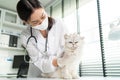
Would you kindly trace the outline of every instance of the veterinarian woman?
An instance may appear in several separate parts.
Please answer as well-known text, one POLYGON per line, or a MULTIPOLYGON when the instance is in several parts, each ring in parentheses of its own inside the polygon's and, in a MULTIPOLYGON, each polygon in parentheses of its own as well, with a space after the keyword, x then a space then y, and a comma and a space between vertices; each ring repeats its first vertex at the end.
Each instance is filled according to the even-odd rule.
POLYGON ((39 77, 41 73, 49 73, 53 72, 59 67, 58 63, 60 64, 57 58, 57 56, 63 52, 64 39, 64 35, 66 32, 65 26, 64 25, 61 20, 51 18, 50 16, 49 18, 43 7, 39 1, 40 0, 20 0, 17 5, 17 12, 22 21, 28 25, 28 27, 22 32, 21 36, 21 40, 22 44, 25 48, 27 52, 30 57, 30 62, 28 63, 31 63, 29 67, 28 76, 29 77, 39 77))

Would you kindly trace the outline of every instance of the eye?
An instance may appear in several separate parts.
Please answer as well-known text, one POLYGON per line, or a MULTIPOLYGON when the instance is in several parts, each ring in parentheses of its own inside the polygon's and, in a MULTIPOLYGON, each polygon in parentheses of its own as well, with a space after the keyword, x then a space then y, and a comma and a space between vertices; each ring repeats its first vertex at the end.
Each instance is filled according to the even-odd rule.
POLYGON ((75 42, 75 44, 77 43, 79 42, 75 42))
POLYGON ((71 41, 68 43, 73 43, 71 41))
POLYGON ((46 18, 46 14, 44 12, 41 17, 42 20, 46 18))
POLYGON ((39 21, 37 20, 38 21, 34 21, 30 24, 33 26, 39 25, 38 24, 39 21))
POLYGON ((44 20, 46 16, 45 15, 40 18, 43 20, 44 20))
POLYGON ((37 25, 38 23, 39 22, 34 22, 33 25, 37 25))

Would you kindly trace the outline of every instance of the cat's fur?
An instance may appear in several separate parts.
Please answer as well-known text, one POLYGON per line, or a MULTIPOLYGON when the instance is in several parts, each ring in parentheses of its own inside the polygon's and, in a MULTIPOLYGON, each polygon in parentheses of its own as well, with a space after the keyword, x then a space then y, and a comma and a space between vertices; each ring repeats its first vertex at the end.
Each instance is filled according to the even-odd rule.
POLYGON ((79 78, 79 66, 81 58, 82 52, 81 53, 83 46, 84 42, 84 38, 83 37, 79 37, 81 36, 77 34, 73 34, 67 35, 66 33, 65 38, 65 43, 64 54, 63 54, 61 59, 60 57, 61 61, 61 65, 63 66, 59 67, 58 68, 55 72, 46 74, 41 74, 45 77, 54 78, 63 78, 70 79, 74 78, 75 79, 79 78))

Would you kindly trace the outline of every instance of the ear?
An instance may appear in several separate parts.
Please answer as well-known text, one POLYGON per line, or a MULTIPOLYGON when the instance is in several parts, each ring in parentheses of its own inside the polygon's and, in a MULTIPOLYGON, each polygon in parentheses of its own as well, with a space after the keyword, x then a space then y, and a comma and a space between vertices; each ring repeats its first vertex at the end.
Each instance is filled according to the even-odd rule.
POLYGON ((21 20, 23 21, 23 24, 28 24, 25 20, 21 20))
POLYGON ((66 35, 65 33, 64 38, 67 39, 68 37, 67 33, 66 35))

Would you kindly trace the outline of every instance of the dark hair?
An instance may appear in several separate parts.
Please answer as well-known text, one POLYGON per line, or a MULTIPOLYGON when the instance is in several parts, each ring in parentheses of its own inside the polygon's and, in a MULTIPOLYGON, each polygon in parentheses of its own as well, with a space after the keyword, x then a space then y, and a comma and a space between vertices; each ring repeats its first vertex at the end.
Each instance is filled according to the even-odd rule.
POLYGON ((48 17, 48 23, 49 21, 48 26, 48 30, 50 30, 55 22, 55 21, 52 17, 48 17))
POLYGON ((37 0, 20 0, 17 4, 17 12, 19 16, 22 20, 27 21, 30 17, 32 13, 33 13, 35 9, 39 8, 43 8, 42 4, 37 0))
MULTIPOLYGON (((17 8, 17 12, 20 18, 21 19, 25 21, 28 21, 31 15, 34 11, 36 9, 40 8, 44 8, 42 4, 41 4, 39 0, 21 0, 17 3, 17 7, 15 8, 17 8)), ((49 30, 50 30, 55 21, 54 20, 53 18, 49 17, 48 16, 49 25, 48 26, 49 30)))

